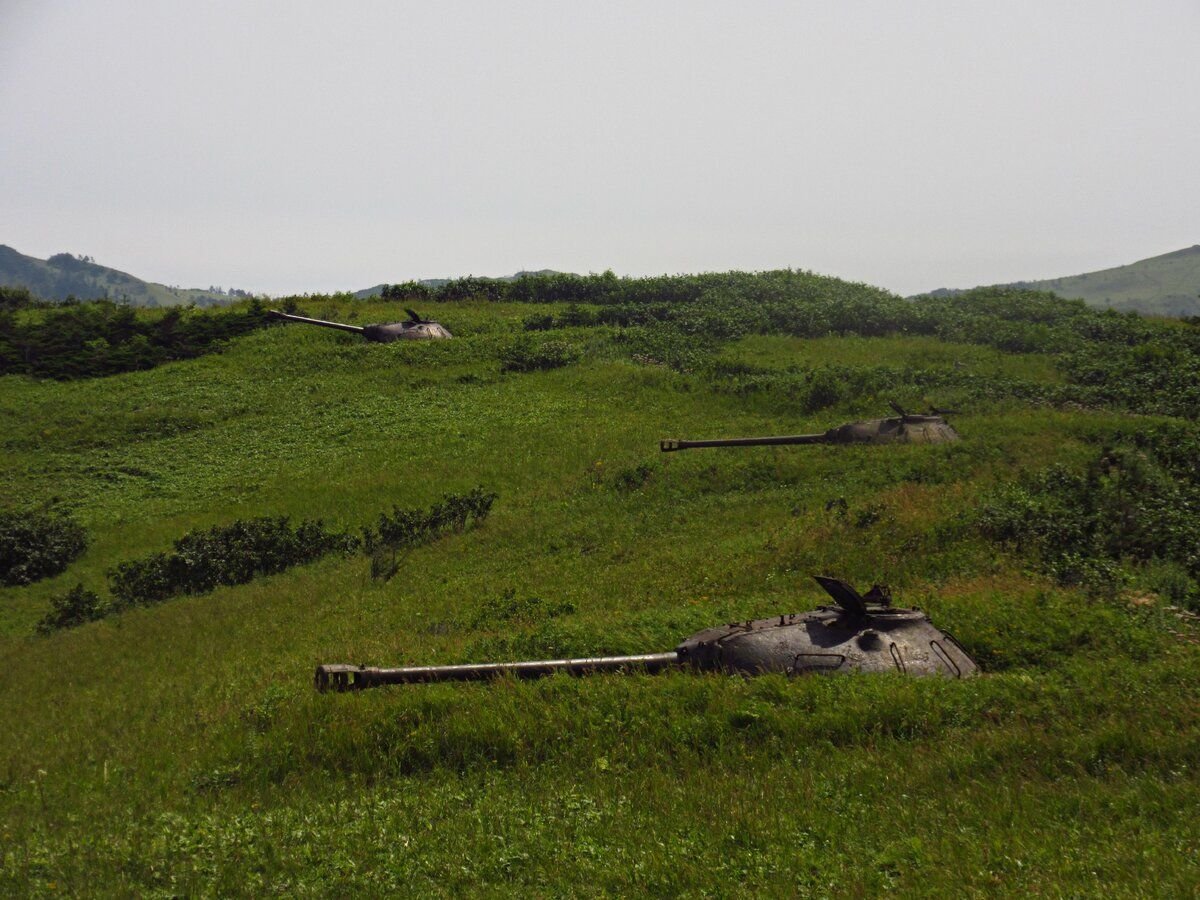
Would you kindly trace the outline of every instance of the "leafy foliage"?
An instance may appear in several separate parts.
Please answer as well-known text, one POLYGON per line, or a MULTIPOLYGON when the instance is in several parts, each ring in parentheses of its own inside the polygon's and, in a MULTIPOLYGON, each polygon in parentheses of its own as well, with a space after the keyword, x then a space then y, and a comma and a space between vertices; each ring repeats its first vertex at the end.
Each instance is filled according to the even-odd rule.
POLYGON ((236 309, 203 312, 172 309, 158 316, 140 314, 132 308, 103 301, 58 307, 20 318, 0 307, 0 375, 14 373, 64 380, 105 376, 153 367, 168 361, 192 358, 219 348, 223 342, 269 324, 261 302, 254 300, 236 309))
POLYGON ((28 584, 61 572, 87 548, 87 535, 83 527, 68 516, 34 511, 0 513, 0 584, 11 585, 28 584))
POLYGON ((328 530, 320 520, 302 522, 293 528, 287 517, 263 517, 236 521, 202 531, 191 532, 175 541, 173 550, 118 564, 109 574, 116 607, 156 603, 176 595, 205 593, 220 585, 244 584, 259 575, 271 574, 315 560, 331 552, 351 552, 356 542, 343 534, 328 530))
POLYGON ((396 570, 398 553, 433 540, 446 533, 462 531, 486 518, 497 496, 478 487, 464 495, 447 494, 427 510, 396 508, 380 515, 377 525, 363 529, 361 538, 328 529, 320 520, 304 521, 293 527, 287 517, 245 519, 188 533, 175 541, 172 550, 117 564, 108 573, 112 598, 106 600, 80 585, 64 596, 51 598, 51 609, 36 627, 41 634, 99 619, 133 606, 155 604, 176 596, 202 594, 217 587, 245 584, 258 576, 277 573, 336 552, 351 553, 361 548, 371 555, 373 576, 391 577, 396 570))
POLYGON ((500 354, 501 370, 507 372, 522 372, 543 371, 562 367, 578 361, 581 356, 579 349, 569 342, 553 339, 536 341, 522 336, 503 349, 500 354))
POLYGON ((1034 555, 1041 566, 1061 583, 1111 588, 1119 577, 1118 563, 1128 559, 1142 565, 1166 562, 1169 568, 1158 567, 1156 577, 1174 597, 1200 607, 1200 471, 1194 463, 1200 450, 1200 432, 1193 425, 1160 426, 1105 448, 1079 473, 1058 464, 996 491, 980 511, 979 525, 987 536, 1034 555))
POLYGON ((372 559, 372 577, 390 579, 397 571, 399 553, 428 542, 446 533, 463 531, 469 526, 477 525, 487 518, 498 495, 478 487, 464 495, 448 494, 427 510, 393 507, 392 513, 382 513, 375 527, 363 529, 362 546, 372 559))
POLYGON ((47 301, 39 300, 28 288, 19 286, 0 285, 0 311, 9 310, 40 308, 46 308, 52 305, 47 301))
POLYGON ((78 584, 67 593, 51 597, 49 610, 36 626, 38 633, 47 634, 59 629, 74 627, 106 617, 112 611, 111 604, 103 599, 95 592, 85 588, 82 584, 78 584))

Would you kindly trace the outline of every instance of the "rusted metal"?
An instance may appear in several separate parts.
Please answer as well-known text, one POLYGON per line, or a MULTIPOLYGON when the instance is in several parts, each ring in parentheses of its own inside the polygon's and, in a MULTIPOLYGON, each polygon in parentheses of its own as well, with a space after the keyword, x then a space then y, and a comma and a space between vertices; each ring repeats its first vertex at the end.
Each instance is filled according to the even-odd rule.
POLYGON ((959 435, 944 417, 950 412, 937 410, 927 415, 909 414, 893 403, 898 415, 894 417, 853 422, 840 425, 821 433, 779 436, 698 440, 693 441, 672 439, 659 441, 661 452, 667 452, 696 448, 830 444, 944 443, 959 440, 959 435))
POLYGON ((452 337, 451 333, 439 323, 424 319, 411 309, 405 309, 410 318, 403 322, 358 326, 295 315, 273 310, 267 311, 272 317, 286 321, 313 325, 356 333, 371 342, 388 343, 399 340, 422 340, 447 339, 452 337))
POLYGON ((886 590, 876 587, 863 596, 841 580, 819 576, 817 580, 838 604, 807 612, 732 623, 707 629, 685 639, 671 652, 623 656, 438 666, 383 668, 338 664, 317 666, 314 684, 319 691, 349 691, 390 684, 483 680, 498 677, 536 678, 560 672, 579 676, 607 671, 639 671, 651 674, 678 667, 751 676, 769 673, 796 675, 812 673, 891 672, 912 675, 936 675, 959 678, 977 673, 978 666, 954 639, 934 626, 923 611, 913 608, 893 608, 886 590))

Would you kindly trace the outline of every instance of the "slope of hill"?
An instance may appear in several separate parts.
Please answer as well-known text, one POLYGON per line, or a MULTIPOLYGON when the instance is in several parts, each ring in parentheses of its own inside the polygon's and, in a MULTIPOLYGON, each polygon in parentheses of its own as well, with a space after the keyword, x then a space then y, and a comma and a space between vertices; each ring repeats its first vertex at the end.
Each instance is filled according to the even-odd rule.
MULTIPOLYGON (((1051 291, 1061 297, 1082 299, 1091 306, 1155 315, 1180 317, 1200 315, 1200 244, 1126 265, 1079 275, 1034 281, 1022 281, 1002 286, 1022 289, 1051 291)), ((947 295, 955 293, 952 289, 938 289, 933 295, 947 295)))
MULTIPOLYGON (((123 896, 995 896, 1193 896, 1200 879, 1200 631, 1178 608, 1196 602, 1200 341, 1196 327, 1117 315, 1036 294, 989 292, 912 302, 866 287, 789 272, 592 285, 622 292, 614 304, 431 302, 427 311, 457 335, 453 341, 380 345, 326 329, 264 328, 231 340, 225 353, 75 383, 0 377, 0 509, 66 509, 89 531, 89 549, 64 573, 24 588, 0 588, 0 896, 123 896), (808 609, 825 601, 812 574, 892 585, 897 602, 922 606, 978 660, 986 674, 966 681, 879 676, 745 679, 678 672, 396 688, 317 696, 310 679, 317 663, 420 664, 658 651, 709 625, 808 609), (34 626, 76 584, 107 596, 116 566, 168 550, 183 534, 256 516, 288 517, 355 532, 394 507, 421 508, 479 485, 499 495, 485 523, 397 555, 389 581, 360 553, 337 554, 237 585, 133 608, 40 637, 34 626), (959 444, 780 448, 659 454, 658 439, 814 432, 856 417, 885 414, 889 397, 910 408, 956 407, 959 444)), ((392 321, 398 304, 319 298, 300 311, 348 321, 392 321)))
POLYGON ((43 260, 25 255, 8 246, 0 245, 0 286, 27 287, 35 296, 48 300, 60 301, 72 296, 80 300, 109 299, 139 306, 153 307, 186 305, 209 306, 229 303, 246 292, 234 291, 230 294, 198 289, 183 289, 144 281, 124 272, 96 264, 89 259, 62 253, 43 260))

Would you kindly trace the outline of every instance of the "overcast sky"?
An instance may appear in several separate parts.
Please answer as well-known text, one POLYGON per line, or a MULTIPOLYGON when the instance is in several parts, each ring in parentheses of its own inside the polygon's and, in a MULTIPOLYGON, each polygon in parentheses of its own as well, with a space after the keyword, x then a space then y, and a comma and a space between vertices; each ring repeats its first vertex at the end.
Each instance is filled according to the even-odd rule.
POLYGON ((793 267, 874 283, 901 292, 1071 274, 1111 266, 1200 243, 1200 0, 915 0, 879 2, 344 2, 0 0, 0 241, 34 257, 69 251, 153 281, 189 287, 230 286, 271 293, 355 289, 386 281, 543 268, 640 274, 793 267))

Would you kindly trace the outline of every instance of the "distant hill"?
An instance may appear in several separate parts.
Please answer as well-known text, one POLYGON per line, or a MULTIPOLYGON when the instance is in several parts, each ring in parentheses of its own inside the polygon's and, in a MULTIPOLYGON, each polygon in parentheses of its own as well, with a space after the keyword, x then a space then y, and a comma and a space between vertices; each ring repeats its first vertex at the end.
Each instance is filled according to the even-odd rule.
POLYGON ((25 287, 38 297, 46 300, 63 301, 69 296, 82 300, 105 298, 146 307, 187 305, 208 306, 224 304, 249 295, 244 291, 186 289, 147 282, 121 271, 96 264, 91 258, 61 253, 44 260, 22 254, 11 247, 0 245, 0 286, 25 287))
MULTIPOLYGON (((525 277, 530 277, 560 274, 566 274, 551 269, 533 270, 521 270, 511 275, 498 277, 494 280, 505 281, 513 281, 525 277)), ((388 286, 386 282, 365 289, 353 292, 353 296, 358 299, 364 299, 380 295, 383 289, 388 286)), ((416 282, 426 287, 433 288, 442 287, 453 279, 447 278, 440 278, 436 279, 424 279, 416 282)))
MULTIPOLYGON (((1200 244, 1187 248, 1118 267, 1077 275, 1044 280, 1015 282, 1005 286, 1028 289, 1051 291, 1065 298, 1078 298, 1095 307, 1134 311, 1148 315, 1191 316, 1200 315, 1200 244)), ((935 295, 950 295, 961 291, 943 288, 929 293, 935 295)))

